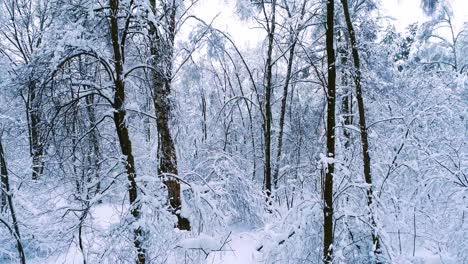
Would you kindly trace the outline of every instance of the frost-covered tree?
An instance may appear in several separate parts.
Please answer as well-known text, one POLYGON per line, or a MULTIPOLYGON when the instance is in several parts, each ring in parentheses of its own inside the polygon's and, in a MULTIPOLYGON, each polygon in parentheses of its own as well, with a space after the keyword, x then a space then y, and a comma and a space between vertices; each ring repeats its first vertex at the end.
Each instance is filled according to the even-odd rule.
POLYGON ((422 1, 422 7, 428 15, 426 22, 408 26, 403 33, 382 17, 386 15, 379 1, 365 0, 316 1, 302 0, 251 1, 83 0, 6 0, 0 2, 0 263, 156 263, 231 263, 304 263, 466 263, 468 240, 466 113, 468 65, 466 24, 460 28, 454 21, 457 14, 446 1, 422 1))

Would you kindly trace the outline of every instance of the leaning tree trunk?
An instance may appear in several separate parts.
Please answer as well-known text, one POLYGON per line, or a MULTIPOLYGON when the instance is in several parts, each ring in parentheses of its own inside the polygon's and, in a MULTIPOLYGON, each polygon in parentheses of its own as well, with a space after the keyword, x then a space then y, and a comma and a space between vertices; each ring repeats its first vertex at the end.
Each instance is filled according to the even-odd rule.
MULTIPOLYGON (((168 36, 164 37, 160 36, 156 26, 151 21, 149 33, 151 41, 150 51, 153 58, 152 62, 154 71, 152 75, 153 95, 153 101, 156 114, 156 121, 159 138, 158 156, 159 160, 158 174, 163 176, 168 192, 168 199, 171 211, 178 219, 177 227, 181 230, 190 230, 191 228, 189 219, 185 218, 181 213, 182 202, 181 195, 181 186, 179 180, 173 176, 178 176, 177 158, 174 141, 170 130, 169 123, 171 114, 170 97, 172 76, 173 52, 175 33, 175 23, 177 7, 173 0, 169 8, 164 9, 169 11, 169 16, 167 20, 167 28, 168 36)), ((156 14, 156 4, 154 0, 150 0, 153 13, 156 14)))
POLYGON ((373 191, 371 169, 371 163, 369 151, 368 132, 366 124, 364 103, 363 101, 361 81, 361 69, 359 53, 357 47, 356 35, 354 30, 349 11, 348 0, 341 0, 343 7, 346 23, 350 39, 355 72, 353 77, 356 90, 356 96, 358 107, 360 131, 363 157, 364 177, 368 186, 367 193, 367 204, 369 208, 370 219, 373 230, 372 231, 372 239, 376 264, 377 263, 382 263, 381 256, 381 249, 380 240, 376 228, 376 224, 373 212, 373 191))
POLYGON ((126 121, 125 98, 125 86, 123 70, 123 57, 119 34, 118 19, 117 15, 118 15, 120 0, 110 0, 110 8, 111 12, 110 19, 110 32, 113 49, 115 73, 114 86, 115 84, 114 105, 114 121, 122 153, 125 158, 124 162, 129 184, 128 190, 131 207, 131 213, 137 224, 134 228, 134 243, 137 253, 136 264, 144 264, 146 261, 146 252, 142 244, 143 231, 139 223, 141 211, 141 206, 138 200, 138 193, 136 179, 136 173, 131 140, 129 135, 126 121))
MULTIPOLYGON (((10 191, 8 172, 7 166, 3 149, 2 142, 0 138, 0 169, 1 185, 0 191, 2 194, 2 198, 4 197, 5 201, 2 200, 2 209, 4 206, 3 201, 9 209, 12 221, 12 228, 0 218, 5 226, 6 225, 12 235, 15 239, 18 252, 21 264, 25 264, 26 262, 25 252, 24 251, 16 215, 13 202, 12 194, 10 191)), ((0 216, 4 211, 0 211, 0 216)))
POLYGON ((333 176, 335 168, 334 164, 335 154, 335 113, 336 91, 336 68, 335 61, 334 38, 334 0, 327 0, 326 43, 327 62, 328 72, 327 103, 327 113, 326 150, 327 164, 325 168, 325 181, 323 187, 323 193, 324 205, 323 210, 324 220, 323 261, 328 264, 333 262, 333 244, 334 240, 333 231, 333 215, 334 211, 333 204, 333 176))

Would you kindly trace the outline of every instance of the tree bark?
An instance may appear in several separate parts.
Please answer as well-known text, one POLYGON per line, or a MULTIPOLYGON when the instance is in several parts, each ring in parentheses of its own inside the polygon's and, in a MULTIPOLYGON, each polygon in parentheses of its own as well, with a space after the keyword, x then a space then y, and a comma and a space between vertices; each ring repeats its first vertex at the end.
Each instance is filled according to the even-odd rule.
POLYGON ((28 120, 30 131, 29 130, 30 142, 30 154, 32 158, 32 180, 38 180, 42 174, 44 169, 43 154, 43 143, 40 138, 40 125, 41 121, 38 103, 37 92, 36 81, 31 80, 28 85, 28 100, 27 104, 28 120))
POLYGON ((270 199, 272 194, 271 163, 271 130, 272 116, 271 99, 273 87, 272 81, 273 75, 272 71, 273 65, 272 58, 273 54, 274 38, 276 23, 276 0, 272 0, 271 4, 272 10, 272 14, 269 23, 267 23, 268 37, 268 45, 266 67, 266 76, 265 97, 265 101, 264 105, 265 109, 264 125, 265 157, 264 179, 265 183, 265 189, 267 198, 267 202, 270 206, 271 202, 270 199))
MULTIPOLYGON (((283 143, 283 139, 285 118, 287 103, 288 89, 292 74, 292 69, 295 52, 295 48, 298 40, 298 35, 300 30, 301 24, 294 30, 291 25, 290 30, 290 48, 289 52, 287 69, 285 81, 283 88, 283 93, 281 103, 280 118, 279 125, 279 129, 277 141, 277 151, 276 156, 275 167, 273 175, 274 187, 276 190, 279 176, 279 170, 281 158, 283 143)), ((304 16, 305 12, 306 1, 304 1, 302 7, 300 20, 302 20, 304 16)), ((287 7, 289 18, 292 18, 288 8, 287 7)))
POLYGON ((279 170, 282 151, 284 128, 286 108, 287 103, 288 89, 289 84, 291 77, 293 60, 294 58, 295 47, 297 42, 297 37, 292 37, 291 46, 289 52, 287 71, 286 76, 281 103, 280 117, 279 124, 279 129, 277 143, 277 150, 276 157, 275 168, 273 176, 274 186, 276 190, 278 182, 279 174, 279 170))
MULTIPOLYGON (((179 180, 171 176, 178 175, 177 158, 174 141, 170 131, 169 122, 171 114, 171 109, 169 96, 171 91, 174 40, 175 36, 176 3, 173 1, 165 10, 170 13, 167 22, 167 30, 168 34, 165 38, 160 36, 155 25, 150 21, 150 27, 149 34, 151 42, 150 51, 153 58, 152 61, 154 70, 152 75, 153 95, 153 101, 156 114, 156 121, 159 138, 158 156, 159 160, 158 174, 163 176, 168 192, 168 199, 171 212, 178 218, 177 227, 181 230, 191 230, 190 220, 181 215, 182 200, 181 197, 181 188, 179 180)), ((154 0, 150 0, 153 14, 156 14, 156 4, 154 0)))
MULTIPOLYGON (((1 200, 0 209, 0 215, 7 212, 6 211, 8 207, 8 195, 7 186, 9 185, 8 181, 7 170, 4 170, 4 167, 6 167, 6 165, 4 165, 4 160, 2 152, 1 154, 0 160, 1 164, 0 163, 1 168, 0 183, 0 196, 1 200)), ((2 150, 2 146, 0 144, 0 150, 2 150)))
POLYGON ((341 100, 342 110, 344 121, 345 128, 343 130, 343 134, 345 138, 345 142, 344 145, 345 149, 348 149, 351 143, 351 135, 350 130, 345 126, 353 124, 353 106, 352 102, 353 96, 351 90, 348 86, 349 85, 348 78, 348 74, 346 70, 346 67, 348 63, 348 57, 349 55, 347 50, 348 48, 346 44, 346 37, 343 30, 339 30, 338 35, 337 43, 340 60, 341 72, 341 85, 343 88, 343 94, 341 100))
MULTIPOLYGON (((8 171, 1 139, 0 140, 0 164, 1 182, 2 184, 0 190, 2 194, 2 208, 3 206, 3 197, 5 198, 6 206, 7 204, 11 215, 13 229, 11 229, 7 223, 4 223, 9 229, 16 241, 20 262, 22 264, 26 264, 26 259, 22 242, 16 215, 13 202, 12 194, 10 191, 8 171)), ((2 212, 4 210, 0 211, 0 217, 2 212)))
MULTIPOLYGON (((131 213, 137 223, 141 216, 141 206, 138 200, 138 191, 136 181, 136 172, 134 159, 132 151, 132 145, 128 130, 126 121, 125 98, 125 85, 123 71, 123 57, 119 35, 118 18, 119 4, 120 4, 119 0, 110 0, 110 7, 111 11, 110 20, 110 31, 114 57, 115 77, 114 83, 115 87, 114 102, 114 121, 122 153, 125 158, 124 162, 129 184, 128 190, 131 207, 131 213)), ((146 252, 142 244, 143 229, 138 224, 134 229, 134 243, 137 253, 136 264, 144 264, 146 261, 146 252)))
POLYGON ((368 132, 366 122, 364 103, 362 93, 361 79, 362 79, 359 53, 357 47, 356 37, 349 11, 348 0, 341 0, 343 7, 347 28, 350 38, 353 61, 355 69, 354 76, 353 76, 356 92, 356 96, 358 107, 359 121, 363 159, 364 178, 368 186, 367 193, 367 204, 369 208, 370 221, 373 229, 372 232, 372 239, 376 264, 377 263, 382 263, 381 259, 381 250, 380 239, 377 233, 375 219, 373 213, 373 191, 371 169, 371 161, 369 151, 368 132))
POLYGON ((328 72, 327 103, 327 127, 326 136, 327 162, 323 193, 324 205, 323 210, 324 218, 323 261, 328 264, 333 262, 333 244, 334 240, 333 229, 334 212, 333 203, 333 180, 335 167, 334 163, 335 155, 335 114, 336 92, 336 68, 335 61, 334 38, 334 0, 327 0, 326 43, 327 62, 328 72))
POLYGON ((98 195, 101 190, 101 178, 100 174, 101 166, 101 158, 102 158, 100 145, 98 136, 98 132, 96 127, 96 119, 95 106, 94 95, 86 96, 86 105, 87 103, 86 109, 90 123, 90 127, 92 130, 90 133, 90 142, 91 146, 90 153, 92 153, 92 156, 89 156, 90 160, 90 166, 93 165, 92 172, 92 177, 95 179, 91 179, 88 175, 88 181, 93 181, 91 180, 97 181, 95 187, 95 194, 98 195))

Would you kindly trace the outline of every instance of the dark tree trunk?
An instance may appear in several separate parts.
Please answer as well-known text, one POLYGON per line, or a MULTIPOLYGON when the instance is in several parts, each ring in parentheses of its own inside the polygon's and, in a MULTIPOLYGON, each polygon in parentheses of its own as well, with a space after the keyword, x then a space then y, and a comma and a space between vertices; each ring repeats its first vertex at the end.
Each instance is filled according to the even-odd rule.
MULTIPOLYGON (((342 110, 344 117, 344 125, 348 126, 353 124, 352 99, 352 94, 350 90, 346 89, 342 99, 342 110)), ((345 143, 344 145, 346 149, 350 147, 351 141, 351 134, 348 128, 347 127, 343 130, 343 134, 345 138, 345 143)), ((347 85, 346 81, 345 83, 344 81, 343 85, 347 85)))
POLYGON ((297 37, 292 37, 291 46, 289 52, 287 71, 286 76, 281 103, 280 117, 279 124, 279 128, 277 146, 277 151, 276 155, 275 168, 273 176, 274 186, 276 190, 278 182, 279 174, 279 170, 281 158, 282 150, 285 118, 288 92, 288 88, 291 77, 293 60, 294 58, 295 47, 297 42, 297 37))
MULTIPOLYGON (((20 261, 21 264, 26 264, 26 259, 22 243, 18 224, 16 214, 14 208, 13 199, 10 190, 9 182, 7 165, 5 159, 2 142, 0 138, 0 160, 1 186, 0 190, 2 194, 2 208, 4 207, 3 200, 5 197, 5 206, 8 205, 12 221, 12 230, 7 223, 4 223, 8 228, 15 239, 20 261)), ((0 214, 4 212, 3 209, 0 214)))
MULTIPOLYGON (((191 230, 190 220, 181 215, 182 200, 181 197, 181 188, 179 180, 173 177, 178 175, 177 159, 175 145, 170 131, 169 122, 171 114, 170 98, 172 75, 173 48, 175 35, 175 23, 177 7, 175 2, 172 2, 169 7, 165 8, 169 13, 167 27, 168 36, 165 38, 159 35, 155 25, 150 22, 150 29, 149 33, 151 41, 150 51, 153 58, 153 68, 157 70, 152 74, 153 95, 153 99, 156 115, 156 121, 159 138, 159 147, 158 155, 159 163, 158 174, 164 176, 164 182, 168 191, 168 198, 171 212, 176 215, 178 220, 177 227, 181 230, 191 230)), ((156 14, 156 2, 150 1, 154 14, 156 14)))
POLYGON ((264 179, 265 185, 265 189, 267 197, 268 204, 271 204, 270 197, 272 193, 271 164, 271 128, 272 118, 271 99, 273 87, 272 81, 273 75, 272 71, 273 65, 272 58, 273 54, 274 38, 276 23, 276 0, 272 0, 271 4, 272 8, 272 12, 271 19, 267 25, 268 35, 268 46, 266 66, 266 75, 265 98, 265 110, 264 125, 265 157, 264 179))
POLYGON ((90 166, 93 166, 92 171, 92 177, 95 179, 91 179, 88 175, 88 182, 93 180, 97 181, 95 187, 95 194, 99 194, 101 189, 101 179, 100 175, 101 163, 101 150, 98 136, 98 132, 96 126, 96 122, 95 106, 94 95, 86 96, 86 101, 87 105, 86 108, 89 120, 90 120, 90 126, 92 130, 90 133, 90 140, 91 146, 90 153, 93 153, 90 157, 90 166))
MULTIPOLYGON (((0 215, 1 215, 7 211, 8 205, 8 196, 7 187, 9 183, 8 182, 7 170, 5 169, 4 171, 4 167, 6 167, 6 165, 4 165, 4 161, 3 154, 0 153, 2 157, 0 159, 1 165, 0 163, 1 168, 0 183, 0 196, 1 200, 0 209, 0 215)), ((0 149, 2 148, 0 145, 0 149)))
MULTIPOLYGON (((351 134, 350 129, 346 126, 353 125, 353 103, 352 105, 353 97, 351 87, 349 87, 349 75, 347 71, 348 61, 348 55, 349 57, 347 42, 347 37, 341 28, 338 32, 338 37, 337 41, 338 51, 340 59, 341 73, 341 87, 343 87, 342 96, 341 100, 344 129, 343 130, 343 134, 345 142, 344 145, 344 151, 348 152, 352 142, 351 134)), ((346 222, 346 227, 351 241, 355 241, 355 236, 352 230, 346 222)), ((347 166, 348 170, 349 168, 352 157, 345 155, 344 158, 344 162, 347 166)), ((357 250, 360 250, 361 247, 356 243, 357 250)))
MULTIPOLYGON (((118 22, 119 0, 110 0, 110 7, 111 11, 110 20, 110 31, 114 57, 115 77, 114 83, 115 87, 114 102, 114 121, 121 149, 122 153, 126 159, 124 162, 129 184, 128 190, 131 207, 131 213, 137 223, 139 221, 141 212, 140 213, 141 207, 138 200, 138 191, 136 181, 136 172, 134 159, 132 151, 132 147, 131 140, 129 135, 126 121, 125 98, 125 85, 123 73, 123 56, 120 42, 118 22)), ((143 229, 139 225, 134 228, 134 243, 137 253, 136 264, 144 264, 146 261, 146 252, 142 244, 143 229)))
POLYGON ((346 44, 346 37, 343 30, 339 30, 337 42, 339 57, 340 57, 341 75, 341 85, 343 88, 341 102, 345 128, 343 130, 343 134, 345 138, 345 142, 344 145, 345 149, 348 149, 351 143, 351 135, 350 130, 345 126, 353 124, 353 107, 352 103, 353 95, 349 86, 348 78, 349 78, 346 68, 348 64, 348 58, 349 54, 347 50, 348 48, 346 44))
POLYGON ((39 128, 41 121, 38 103, 36 81, 30 81, 28 85, 28 99, 27 106, 29 127, 30 129, 29 133, 30 139, 30 154, 32 158, 32 180, 38 180, 42 174, 44 169, 43 154, 43 142, 41 142, 40 127, 39 128))
POLYGON ((332 263, 333 259, 333 244, 334 240, 333 229, 334 212, 333 203, 333 176, 335 168, 334 164, 335 152, 335 113, 336 91, 336 68, 335 61, 334 38, 334 0, 327 0, 327 7, 326 38, 327 63, 328 71, 327 108, 326 141, 327 150, 326 157, 333 160, 327 163, 325 174, 325 180, 323 190, 324 205, 323 209, 324 219, 324 237, 323 241, 324 245, 323 250, 323 259, 324 263, 332 263))
POLYGON ((372 231, 372 239, 376 263, 381 263, 381 249, 380 240, 376 230, 376 223, 373 214, 373 191, 371 169, 371 161, 369 152, 368 133, 366 124, 364 103, 363 101, 361 81, 361 69, 359 53, 357 48, 357 44, 355 32, 352 23, 349 11, 348 0, 341 0, 343 7, 346 23, 351 42, 352 54, 355 69, 354 76, 354 82, 356 90, 356 97, 358 105, 359 121, 363 157, 364 177, 368 186, 367 193, 367 202, 369 209, 370 219, 373 230, 372 231))
MULTIPOLYGON (((274 187, 277 188, 277 186, 279 175, 279 170, 281 158, 283 143, 284 127, 287 104, 288 89, 292 74, 292 69, 295 52, 295 48, 298 40, 298 36, 301 26, 301 25, 294 30, 291 25, 290 30, 290 48, 289 52, 287 69, 285 81, 283 88, 283 93, 281 103, 279 129, 277 143, 277 149, 275 165, 275 169, 273 175, 274 187)), ((302 20, 304 16, 305 12, 305 6, 307 1, 304 1, 302 6, 301 15, 300 19, 302 20)), ((291 18, 291 14, 288 9, 287 7, 289 18, 291 18)))

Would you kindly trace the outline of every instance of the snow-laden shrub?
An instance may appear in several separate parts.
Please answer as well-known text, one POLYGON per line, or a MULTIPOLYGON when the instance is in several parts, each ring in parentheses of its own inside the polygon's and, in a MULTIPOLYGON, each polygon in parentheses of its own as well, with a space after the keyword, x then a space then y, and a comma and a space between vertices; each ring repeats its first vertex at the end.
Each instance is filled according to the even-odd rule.
POLYGON ((211 229, 215 226, 225 226, 229 224, 238 224, 244 226, 258 226, 262 221, 261 215, 263 211, 264 201, 261 191, 251 180, 251 173, 241 164, 246 164, 242 158, 231 155, 221 152, 213 152, 206 155, 191 172, 187 172, 185 179, 191 184, 190 188, 185 191, 186 197, 186 203, 191 213, 198 222, 193 224, 197 226, 199 232, 203 232, 211 229))

